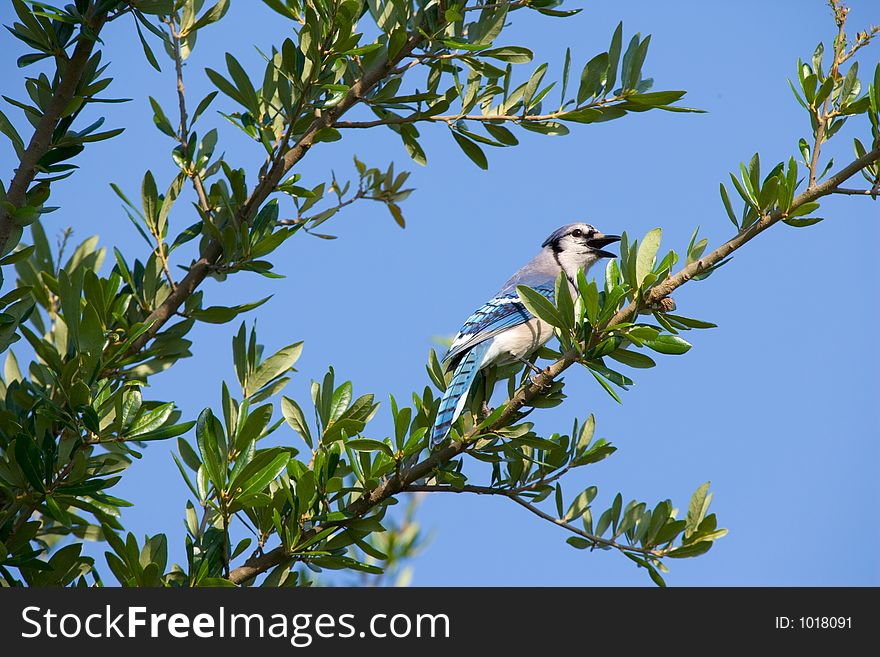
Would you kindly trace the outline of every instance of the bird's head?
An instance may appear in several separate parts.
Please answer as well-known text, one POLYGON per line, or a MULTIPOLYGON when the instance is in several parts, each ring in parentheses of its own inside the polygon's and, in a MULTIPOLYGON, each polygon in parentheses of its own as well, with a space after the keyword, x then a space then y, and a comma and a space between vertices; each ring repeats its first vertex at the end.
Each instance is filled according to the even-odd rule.
POLYGON ((599 259, 616 257, 617 255, 602 248, 620 240, 620 235, 605 235, 590 224, 584 223, 574 223, 561 227, 553 232, 541 246, 551 251, 559 264, 568 273, 581 269, 586 270, 599 259))

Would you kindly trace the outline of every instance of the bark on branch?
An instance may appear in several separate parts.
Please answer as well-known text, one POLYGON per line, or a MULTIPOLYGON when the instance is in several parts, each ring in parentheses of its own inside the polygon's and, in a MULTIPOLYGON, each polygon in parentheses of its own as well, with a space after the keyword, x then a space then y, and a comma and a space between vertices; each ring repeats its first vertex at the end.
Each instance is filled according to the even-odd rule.
MULTIPOLYGON (((393 475, 350 505, 345 512, 350 519, 360 517, 393 495, 408 490, 418 490, 412 487, 420 480, 430 475, 434 468, 463 453, 477 433, 487 433, 501 428, 511 421, 521 408, 548 386, 555 378, 579 359, 578 351, 573 349, 563 354, 562 358, 549 365, 536 375, 507 402, 502 413, 494 423, 481 431, 473 430, 460 442, 453 443, 433 453, 409 469, 393 475)), ((777 211, 763 217, 753 225, 696 262, 692 263, 654 288, 641 302, 644 307, 665 297, 699 273, 716 264, 787 216, 786 212, 777 211)), ((880 147, 857 159, 820 184, 809 188, 794 199, 790 211, 804 204, 833 193, 843 183, 859 171, 880 159, 880 147)), ((266 553, 250 558, 241 566, 231 571, 228 578, 233 583, 242 584, 286 561, 292 556, 281 546, 266 553)), ((605 326, 595 332, 594 339, 601 335, 605 328, 627 321, 636 314, 640 305, 631 303, 614 315, 605 326)), ((345 521, 318 525, 303 532, 299 541, 304 542, 327 528, 344 525, 345 521)))
MULTIPOLYGON (((51 145, 52 136, 61 118, 63 112, 75 95, 85 69, 91 57, 97 38, 107 19, 105 12, 93 17, 89 27, 95 38, 86 37, 81 30, 72 54, 69 59, 56 58, 61 79, 46 111, 41 118, 20 160, 19 165, 9 186, 6 200, 16 208, 22 207, 26 199, 26 194, 37 173, 37 164, 48 151, 51 145)), ((15 226, 15 219, 0 205, 0 253, 5 252, 8 240, 15 226)))
POLYGON ((559 526, 576 535, 592 543, 594 547, 603 546, 621 551, 655 557, 663 557, 671 550, 670 546, 662 549, 645 548, 615 541, 592 534, 570 524, 563 519, 557 518, 545 512, 516 493, 512 490, 491 487, 467 485, 459 488, 450 486, 432 485, 411 485, 406 488, 404 492, 429 492, 471 493, 479 495, 492 495, 506 497, 535 515, 546 521, 559 526))
MULTIPOLYGON (((238 212, 237 221, 249 222, 283 178, 306 154, 315 143, 321 130, 333 127, 338 119, 354 106, 404 58, 422 41, 422 35, 411 36, 395 57, 379 62, 351 87, 345 98, 332 109, 315 117, 311 124, 296 143, 275 160, 266 175, 260 181, 238 212)), ((222 255, 222 245, 212 240, 171 294, 144 320, 151 326, 131 347, 131 354, 141 350, 160 330, 204 280, 222 255)))

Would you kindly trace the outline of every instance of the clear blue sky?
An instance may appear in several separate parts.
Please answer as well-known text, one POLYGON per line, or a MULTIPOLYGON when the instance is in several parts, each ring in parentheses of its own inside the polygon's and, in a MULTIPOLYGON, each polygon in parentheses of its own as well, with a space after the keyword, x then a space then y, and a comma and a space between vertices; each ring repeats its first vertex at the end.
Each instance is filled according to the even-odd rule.
MULTIPOLYGON (((566 45, 571 45, 576 72, 587 58, 605 49, 616 22, 653 37, 645 69, 660 89, 688 89, 686 104, 709 110, 703 115, 651 112, 596 126, 574 126, 569 137, 549 138, 520 131, 521 147, 491 151, 488 173, 474 168, 440 127, 422 129, 429 166, 412 165, 395 134, 376 130, 346 133, 344 141, 313 148, 300 170, 307 182, 318 183, 334 169, 340 177, 351 174, 353 152, 370 165, 410 167, 416 191, 403 206, 409 227, 400 231, 382 206, 356 205, 325 226, 341 237, 329 242, 303 237, 291 240, 277 254, 279 281, 239 274, 222 285, 206 284, 206 304, 226 304, 275 295, 259 312, 259 336, 269 351, 302 338, 306 347, 288 394, 307 401, 309 383, 332 365, 361 392, 404 399, 428 382, 423 365, 434 336, 453 334, 463 319, 533 254, 554 227, 584 219, 604 230, 638 235, 662 225, 665 247, 684 248, 695 225, 716 245, 732 234, 718 195, 718 182, 759 149, 766 165, 791 156, 810 125, 787 87, 798 57, 808 58, 820 39, 829 46, 835 27, 821 0, 730 3, 629 1, 583 3, 583 13, 566 21, 518 11, 502 43, 529 46, 558 76, 566 45)), ((680 507, 699 484, 710 479, 716 496, 712 507, 730 533, 704 558, 669 562, 671 585, 878 585, 880 465, 876 332, 878 318, 876 250, 880 234, 880 206, 866 199, 834 198, 823 202, 824 223, 802 231, 780 225, 738 253, 733 262, 707 281, 688 284, 675 295, 681 313, 717 322, 720 328, 688 335, 695 347, 684 357, 660 357, 659 368, 635 373, 636 384, 619 407, 581 369, 566 373, 568 403, 533 416, 540 432, 569 431, 572 417, 596 413, 598 433, 620 448, 612 458, 576 473, 565 482, 569 497, 591 483, 599 486, 598 509, 618 492, 653 503, 668 496, 680 507)), ((619 554, 578 552, 564 543, 566 534, 504 500, 440 494, 425 500, 418 518, 434 538, 413 564, 416 585, 645 585, 646 574, 619 554)), ((161 75, 146 65, 132 25, 122 20, 104 35, 114 82, 108 93, 135 99, 129 104, 102 106, 110 126, 127 126, 123 136, 88 148, 78 161, 83 170, 54 188, 52 202, 64 208, 45 220, 50 236, 72 225, 79 240, 98 232, 104 245, 145 254, 108 183, 113 181, 135 196, 145 169, 152 169, 163 187, 172 177, 171 143, 152 126, 147 94, 155 96, 173 114, 175 94, 169 65, 161 75)), ((135 534, 168 532, 173 558, 183 559, 183 511, 187 493, 171 458, 173 442, 152 444, 113 492, 136 503, 123 517, 135 534)), ((253 72, 263 69, 253 45, 267 47, 284 39, 286 25, 259 2, 235 0, 226 20, 203 32, 185 73, 193 104, 210 89, 202 70, 229 49, 253 72)), ((152 380, 152 395, 175 401, 188 419, 208 405, 219 408, 220 379, 235 381, 229 347, 238 323, 195 330, 194 357, 152 380)), ((218 126, 228 161, 255 173, 262 155, 241 133, 215 114, 202 121, 218 126)), ((0 37, 0 75, 4 94, 22 98, 22 74, 13 64, 20 45, 7 34, 0 37)), ((880 22, 875 1, 852 1, 851 27, 880 22)), ((854 128, 848 125, 836 140, 839 164, 851 157, 854 128)), ((193 214, 180 202, 171 219, 178 231, 193 222, 193 214)), ((7 182, 13 165, 9 144, 0 145, 0 171, 7 182)), ((370 430, 380 438, 390 428, 386 402, 370 430)), ((865 51, 865 72, 880 58, 879 42, 865 51)), ((294 432, 284 427, 272 439, 299 444, 294 432)), ((220 96, 211 110, 231 110, 231 102, 220 96)), ((3 2, 0 21, 11 22, 11 7, 3 2)), ((859 120, 859 135, 868 135, 867 120, 859 120)), ((19 112, 3 108, 21 126, 19 112)))

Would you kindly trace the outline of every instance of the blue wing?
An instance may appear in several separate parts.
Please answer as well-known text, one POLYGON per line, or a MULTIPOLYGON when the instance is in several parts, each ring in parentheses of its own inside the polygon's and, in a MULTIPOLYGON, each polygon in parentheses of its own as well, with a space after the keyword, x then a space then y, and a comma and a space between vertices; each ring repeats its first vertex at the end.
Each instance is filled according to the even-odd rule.
POLYGON ((448 435, 451 427, 462 411, 470 390, 481 368, 494 337, 503 331, 532 320, 533 316, 520 301, 515 289, 518 284, 528 285, 552 301, 554 297, 554 280, 545 277, 523 276, 518 274, 511 279, 499 293, 470 316, 459 331, 444 358, 447 369, 454 368, 454 373, 449 385, 442 396, 430 438, 430 448, 434 448, 443 442, 448 435))
MULTIPOLYGON (((473 313, 465 322, 454 339, 444 359, 447 369, 454 367, 463 354, 476 345, 491 338, 508 329, 531 320, 533 316, 519 300, 514 288, 513 290, 505 289, 473 313)), ((533 288, 552 301, 554 294, 553 286, 542 285, 533 288)))
POLYGON ((465 404, 471 387, 477 375, 484 356, 492 341, 485 340, 469 350, 465 356, 461 359, 447 388, 442 397, 431 433, 430 442, 431 450, 443 442, 449 433, 452 423, 458 418, 465 404))

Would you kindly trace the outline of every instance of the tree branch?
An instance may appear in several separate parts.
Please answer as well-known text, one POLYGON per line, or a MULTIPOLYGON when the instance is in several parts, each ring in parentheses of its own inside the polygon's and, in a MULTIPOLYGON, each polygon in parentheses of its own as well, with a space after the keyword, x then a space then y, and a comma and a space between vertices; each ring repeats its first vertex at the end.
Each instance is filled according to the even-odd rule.
POLYGON ((528 0, 512 0, 505 2, 492 2, 484 4, 479 4, 461 8, 460 11, 464 12, 477 11, 481 11, 485 9, 496 9, 507 6, 510 12, 528 5, 528 0))
MULTIPOLYGON (((94 39, 83 35, 85 24, 80 30, 76 45, 70 58, 65 60, 60 56, 56 57, 61 80, 46 110, 35 129, 30 141, 22 156, 6 194, 6 200, 16 208, 21 208, 26 199, 27 192, 37 173, 36 167, 41 159, 49 151, 53 134, 61 118, 63 112, 74 96, 91 55, 99 33, 106 21, 107 13, 103 12, 94 17, 93 22, 88 26, 94 35, 94 39)), ((4 207, 0 204, 0 253, 6 251, 7 243, 15 225, 15 220, 4 207)))
MULTIPOLYGON (((780 210, 764 216, 750 227, 716 249, 706 256, 692 263, 651 290, 644 300, 642 305, 647 306, 660 300, 698 274, 712 267, 776 223, 786 218, 791 211, 805 204, 834 193, 842 183, 866 167, 880 160, 880 147, 877 147, 843 168, 822 183, 808 188, 794 199, 790 209, 784 212, 780 210)), ((611 326, 626 321, 635 314, 637 307, 635 303, 630 303, 627 307, 615 314, 607 325, 611 326)))
POLYGON ((553 517, 521 497, 512 490, 489 487, 468 485, 458 488, 450 486, 432 485, 410 485, 402 492, 435 492, 472 493, 480 495, 498 495, 510 499, 535 515, 591 542, 594 547, 601 545, 624 552, 636 553, 653 557, 662 557, 670 551, 666 549, 658 550, 619 543, 613 540, 603 538, 580 529, 561 519, 553 517))
MULTIPOLYGON (((185 88, 183 80, 183 62, 180 47, 180 37, 172 17, 168 17, 167 23, 174 47, 173 52, 177 82, 177 88, 179 111, 179 125, 178 140, 185 151, 188 145, 189 133, 188 115, 186 107, 185 88)), ((186 171, 187 175, 191 180, 199 200, 199 206, 206 215, 210 215, 210 206, 201 176, 195 171, 186 171)))
MULTIPOLYGON (((455 442, 432 453, 422 461, 384 480, 374 489, 348 506, 344 511, 349 518, 360 517, 396 493, 412 490, 415 483, 428 475, 438 466, 463 453, 477 435, 499 429, 511 422, 521 408, 548 386, 558 375, 580 359, 577 349, 572 349, 533 377, 528 385, 522 386, 505 405, 502 413, 492 425, 479 430, 475 427, 459 442, 455 442)), ((651 290, 641 302, 646 307, 667 296, 674 290, 720 261, 787 216, 787 212, 778 211, 763 217, 756 223, 704 257, 689 265, 651 290)), ((788 212, 806 203, 830 194, 840 185, 866 166, 880 160, 880 146, 843 168, 824 182, 808 189, 795 198, 788 212)), ((231 571, 228 579, 237 584, 242 584, 280 564, 291 556, 282 546, 250 558, 243 565, 231 571)), ((613 316, 609 322, 594 333, 593 341, 598 341, 606 328, 626 321, 637 312, 639 305, 633 302, 613 316)), ((346 520, 317 525, 303 532, 299 542, 305 542, 327 528, 344 525, 346 520)))
POLYGON ((830 192, 834 194, 847 195, 859 195, 878 196, 878 189, 856 189, 842 188, 838 188, 830 192))
MULTIPOLYGON (((441 448, 407 470, 402 471, 383 481, 376 487, 351 504, 345 511, 350 518, 359 517, 393 495, 402 491, 408 486, 429 475, 434 468, 464 452, 468 446, 467 440, 450 444, 441 448)), ((270 551, 250 558, 241 566, 231 571, 228 579, 237 584, 241 584, 274 567, 290 557, 285 549, 280 546, 270 551)), ((327 528, 344 524, 345 520, 332 523, 319 524, 303 532, 299 540, 302 544, 327 528)))
MULTIPOLYGON (((817 124, 814 144, 809 165, 809 188, 815 187, 817 180, 818 162, 822 144, 823 144, 830 119, 829 110, 831 106, 833 93, 829 93, 821 108, 810 108, 817 124)), ((838 35, 834 41, 833 54, 834 60, 829 75, 832 80, 836 80, 845 48, 845 29, 846 17, 848 10, 835 0, 830 1, 835 14, 835 18, 838 28, 838 35)))
POLYGON ((428 116, 417 114, 404 117, 391 117, 367 121, 341 121, 336 123, 334 127, 341 129, 363 129, 386 125, 392 125, 409 124, 419 122, 438 122, 450 124, 460 120, 488 123, 501 122, 541 122, 558 119, 572 112, 602 107, 626 98, 613 97, 598 101, 589 105, 541 115, 484 115, 480 114, 456 115, 442 115, 428 116))
MULTIPOLYGON (((250 222, 258 209, 275 189, 285 174, 303 158, 316 141, 319 132, 326 128, 334 127, 338 119, 354 106, 404 58, 410 54, 423 38, 419 33, 410 37, 395 57, 379 62, 360 79, 352 85, 344 99, 332 109, 315 117, 311 124, 293 147, 281 152, 268 172, 260 181, 237 213, 237 221, 250 222)), ((131 346, 130 352, 135 353, 144 347, 202 282, 222 255, 222 244, 212 240, 172 293, 144 320, 152 326, 131 346)))

